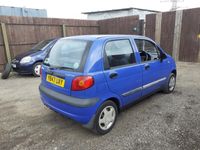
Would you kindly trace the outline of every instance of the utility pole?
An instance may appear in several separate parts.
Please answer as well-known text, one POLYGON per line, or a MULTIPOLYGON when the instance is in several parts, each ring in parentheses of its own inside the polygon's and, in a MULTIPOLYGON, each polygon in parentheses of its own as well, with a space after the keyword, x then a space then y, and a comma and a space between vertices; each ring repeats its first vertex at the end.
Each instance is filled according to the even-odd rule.
POLYGON ((172 4, 171 11, 176 11, 178 7, 177 8, 177 4, 178 0, 171 0, 172 4))

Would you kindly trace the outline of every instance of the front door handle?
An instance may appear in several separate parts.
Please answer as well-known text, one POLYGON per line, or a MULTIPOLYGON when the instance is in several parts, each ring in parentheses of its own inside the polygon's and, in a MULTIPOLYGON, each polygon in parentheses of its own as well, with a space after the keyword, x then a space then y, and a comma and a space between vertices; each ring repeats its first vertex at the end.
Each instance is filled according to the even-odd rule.
POLYGON ((116 73, 112 73, 108 76, 112 79, 113 79, 117 77, 119 75, 116 73))
POLYGON ((144 66, 145 70, 147 70, 151 67, 150 66, 149 64, 145 64, 144 66))

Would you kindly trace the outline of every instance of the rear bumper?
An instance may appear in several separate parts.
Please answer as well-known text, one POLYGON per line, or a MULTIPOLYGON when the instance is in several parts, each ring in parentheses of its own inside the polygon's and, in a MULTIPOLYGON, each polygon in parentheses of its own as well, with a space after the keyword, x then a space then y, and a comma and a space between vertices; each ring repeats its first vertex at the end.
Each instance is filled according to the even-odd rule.
POLYGON ((97 106, 96 104, 98 100, 97 98, 87 99, 81 99, 68 96, 54 91, 48 88, 47 88, 41 84, 39 87, 41 98, 44 104, 51 109, 57 112, 74 120, 80 123, 85 125, 90 122, 91 119, 95 113, 97 108, 97 106))
POLYGON ((88 107, 93 105, 97 103, 98 99, 97 98, 85 99, 81 99, 65 95, 54 91, 48 88, 47 88, 41 84, 40 83, 39 89, 41 93, 43 93, 49 97, 53 99, 55 99, 61 102, 77 107, 88 107))

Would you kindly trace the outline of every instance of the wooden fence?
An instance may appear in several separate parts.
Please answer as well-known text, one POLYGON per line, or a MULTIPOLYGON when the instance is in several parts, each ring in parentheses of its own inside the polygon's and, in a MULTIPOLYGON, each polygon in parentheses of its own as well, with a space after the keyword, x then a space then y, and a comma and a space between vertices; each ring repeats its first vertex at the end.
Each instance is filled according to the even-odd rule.
POLYGON ((21 17, 14 17, 0 16, 1 27, 0 30, 0 71, 2 70, 5 63, 9 61, 17 55, 21 53, 30 49, 34 45, 42 40, 59 37, 69 36, 73 35, 94 34, 142 34, 143 28, 141 30, 141 22, 139 22, 139 17, 135 16, 119 18, 110 19, 101 21, 79 20, 69 19, 61 19, 43 18, 21 17))
MULTIPOLYGON (((1 27, 0 30, 0 72, 3 68, 3 65, 8 61, 17 55, 23 52, 28 50, 35 44, 42 40, 59 37, 75 35, 90 34, 139 34, 143 35, 143 26, 144 22, 139 20, 139 16, 132 16, 109 19, 97 21, 86 20, 64 19, 41 18, 23 17, 16 17, 0 16, 1 27)), ((156 14, 150 14, 146 16, 145 31, 145 35, 155 40, 170 54, 177 60, 181 61, 196 62, 200 62, 200 8, 195 8, 197 9, 179 10, 180 11, 167 12, 156 14)))
POLYGON ((161 14, 151 14, 146 16, 146 28, 145 30, 146 36, 151 37, 151 38, 156 40, 156 42, 160 43, 161 47, 170 54, 177 60, 179 61, 194 62, 200 62, 200 8, 197 8, 193 9, 181 10, 170 12, 165 12, 161 14))
POLYGON ((103 20, 98 21, 99 25, 99 33, 102 34, 143 34, 143 29, 142 24, 143 22, 139 20, 139 16, 130 16, 126 17, 122 17, 109 19, 103 20))
POLYGON ((34 45, 40 41, 46 39, 73 35, 90 34, 98 34, 99 32, 99 26, 97 21, 80 20, 66 19, 52 19, 50 18, 46 19, 42 18, 22 17, 13 17, 1 16, 0 19, 1 24, 0 35, 0 69, 1 71, 3 69, 3 65, 10 59, 23 52, 28 50, 34 45))

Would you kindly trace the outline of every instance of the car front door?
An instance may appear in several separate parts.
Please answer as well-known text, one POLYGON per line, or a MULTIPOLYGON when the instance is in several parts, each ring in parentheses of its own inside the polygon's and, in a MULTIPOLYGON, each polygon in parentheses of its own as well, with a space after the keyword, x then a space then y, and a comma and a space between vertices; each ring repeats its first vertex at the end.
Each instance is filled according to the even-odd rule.
POLYGON ((157 46, 154 42, 148 40, 140 39, 135 39, 135 42, 137 46, 139 53, 140 53, 141 63, 143 66, 143 83, 142 88, 143 86, 142 95, 144 96, 153 92, 161 87, 165 82, 167 78, 168 71, 167 67, 168 68, 167 62, 165 59, 161 60, 161 56, 160 58, 162 52, 157 46))
POLYGON ((141 97, 142 85, 142 66, 137 63, 134 50, 130 39, 118 39, 116 40, 109 40, 105 43, 104 50, 104 73, 109 87, 111 91, 121 97, 123 102, 123 105, 126 105, 134 101, 140 97, 141 97))

